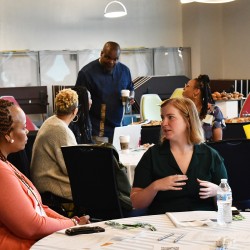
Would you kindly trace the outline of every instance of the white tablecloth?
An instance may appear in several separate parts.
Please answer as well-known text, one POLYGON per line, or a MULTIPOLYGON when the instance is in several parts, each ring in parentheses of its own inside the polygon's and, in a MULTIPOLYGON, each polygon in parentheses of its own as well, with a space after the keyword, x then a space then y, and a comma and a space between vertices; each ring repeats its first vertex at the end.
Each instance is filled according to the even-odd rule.
POLYGON ((242 213, 246 219, 242 221, 233 221, 230 225, 223 227, 219 226, 214 222, 213 226, 193 227, 176 228, 167 215, 158 215, 150 216, 134 217, 116 220, 115 221, 122 223, 136 223, 138 222, 149 223, 156 227, 157 231, 151 231, 147 229, 138 228, 136 232, 126 229, 115 229, 104 224, 104 222, 94 223, 92 225, 98 225, 103 227, 106 229, 105 233, 99 233, 87 235, 66 236, 63 231, 57 232, 37 242, 31 249, 34 250, 48 250, 52 249, 63 250, 93 249, 118 250, 142 250, 146 249, 155 250, 167 250, 171 249, 180 250, 216 250, 215 242, 222 237, 228 237, 234 240, 233 244, 227 249, 232 250, 250 250, 250 213, 242 213), (159 242, 158 238, 172 232, 174 235, 159 242), (173 244, 173 240, 184 232, 185 236, 178 242, 173 244), (101 245, 107 243, 106 247, 101 247, 101 245))

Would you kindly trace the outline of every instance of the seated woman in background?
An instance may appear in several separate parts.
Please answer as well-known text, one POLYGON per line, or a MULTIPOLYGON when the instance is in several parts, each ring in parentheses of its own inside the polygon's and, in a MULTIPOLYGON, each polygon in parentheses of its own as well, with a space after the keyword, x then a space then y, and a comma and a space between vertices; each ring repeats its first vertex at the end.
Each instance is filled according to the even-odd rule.
POLYGON ((219 154, 215 150, 204 144, 204 136, 197 110, 193 102, 187 98, 175 98, 164 101, 161 105, 161 115, 162 119, 161 128, 162 143, 151 147, 146 151, 135 169, 135 173, 133 186, 130 197, 135 208, 144 208, 148 207, 148 214, 157 214, 175 211, 208 210, 216 210, 215 198, 217 193, 218 186, 222 178, 227 178, 227 173, 222 159, 219 154))
POLYGON ((11 153, 17 152, 24 149, 27 142, 27 134, 25 114, 21 108, 8 101, 0 99, 0 187, 0 236, 0 249, 9 250, 15 249, 24 250, 29 249, 36 241, 56 231, 79 224, 85 224, 89 222, 89 216, 84 216, 79 218, 75 217, 73 220, 63 217, 47 207, 43 205, 39 193, 34 186, 31 181, 16 168, 7 160, 7 156, 11 153))
POLYGON ((42 193, 49 192, 61 198, 72 200, 71 188, 66 167, 60 146, 73 146, 77 144, 74 134, 68 127, 75 117, 78 111, 78 95, 73 89, 63 89, 56 95, 55 102, 55 114, 47 119, 42 125, 38 132, 33 146, 31 164, 31 178, 39 192, 42 193))
POLYGON ((91 108, 92 102, 91 96, 89 91, 85 87, 79 86, 77 86, 72 88, 73 90, 77 92, 78 96, 79 105, 78 110, 78 112, 75 119, 69 124, 69 127, 73 132, 76 138, 77 143, 80 144, 86 144, 93 143, 92 136, 92 127, 89 114, 89 109, 91 108))
POLYGON ((219 107, 214 105, 214 101, 211 94, 211 90, 209 84, 210 80, 207 75, 200 75, 199 77, 191 80, 185 85, 183 92, 183 97, 190 98, 195 104, 197 108, 200 118, 201 119, 206 141, 215 141, 222 140, 223 136, 223 132, 222 129, 226 126, 224 118, 222 113, 219 107))

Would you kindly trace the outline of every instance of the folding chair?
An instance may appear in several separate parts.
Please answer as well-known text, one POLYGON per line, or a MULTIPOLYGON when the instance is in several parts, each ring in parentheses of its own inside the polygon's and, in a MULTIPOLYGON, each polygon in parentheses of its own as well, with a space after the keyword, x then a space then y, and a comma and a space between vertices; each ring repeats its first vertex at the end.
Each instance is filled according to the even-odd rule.
POLYGON ((176 88, 171 95, 170 98, 182 97, 183 89, 184 88, 176 88))

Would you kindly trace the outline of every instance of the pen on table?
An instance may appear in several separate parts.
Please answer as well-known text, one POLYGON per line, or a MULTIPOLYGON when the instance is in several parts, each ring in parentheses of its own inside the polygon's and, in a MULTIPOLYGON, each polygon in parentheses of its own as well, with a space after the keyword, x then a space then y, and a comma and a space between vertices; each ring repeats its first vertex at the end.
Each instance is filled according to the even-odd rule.
POLYGON ((173 235, 174 235, 174 233, 170 233, 168 234, 163 236, 159 238, 158 237, 158 241, 160 241, 169 237, 173 235))
POLYGON ((179 240, 185 236, 185 234, 182 234, 176 238, 173 242, 175 243, 179 241, 179 240))

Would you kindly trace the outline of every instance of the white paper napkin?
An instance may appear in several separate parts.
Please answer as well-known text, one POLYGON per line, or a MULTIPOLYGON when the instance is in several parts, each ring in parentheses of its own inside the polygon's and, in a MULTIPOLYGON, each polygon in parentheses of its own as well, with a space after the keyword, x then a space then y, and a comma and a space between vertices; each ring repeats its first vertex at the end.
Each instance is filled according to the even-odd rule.
POLYGON ((216 220, 216 212, 212 211, 194 211, 190 212, 179 212, 169 213, 167 212, 166 214, 171 220, 176 227, 193 227, 208 226, 212 226, 214 225, 214 221, 212 220, 216 220))

